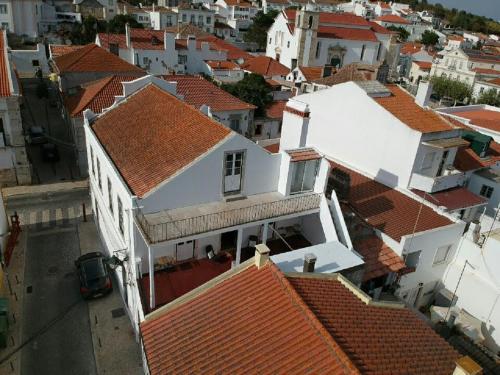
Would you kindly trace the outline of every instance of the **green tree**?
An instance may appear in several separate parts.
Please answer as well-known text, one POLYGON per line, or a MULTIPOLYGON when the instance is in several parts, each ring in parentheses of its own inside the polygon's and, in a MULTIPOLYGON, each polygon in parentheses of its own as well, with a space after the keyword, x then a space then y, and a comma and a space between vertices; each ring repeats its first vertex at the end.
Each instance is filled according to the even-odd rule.
POLYGON ((256 116, 263 115, 268 104, 272 103, 271 87, 261 75, 251 73, 244 76, 244 78, 235 84, 222 84, 221 88, 233 95, 237 97, 241 100, 254 105, 257 107, 256 116))
POLYGON ((73 44, 83 44, 94 43, 97 33, 106 31, 107 23, 92 16, 88 16, 83 18, 82 23, 76 23, 74 24, 69 37, 73 44))
POLYGON ((483 92, 479 97, 476 102, 478 104, 485 104, 500 107, 500 91, 496 91, 498 90, 492 88, 483 92))
POLYGON ((442 97, 448 97, 454 100, 454 106, 458 101, 463 102, 467 99, 470 99, 472 95, 472 87, 466 83, 444 77, 435 76, 430 79, 433 85, 433 92, 442 97))
POLYGON ((405 28, 401 27, 397 27, 393 25, 390 26, 386 28, 389 29, 389 30, 397 32, 399 35, 399 40, 402 42, 408 41, 407 40, 410 34, 405 28))
POLYGON ((439 41, 439 36, 435 33, 432 31, 427 30, 422 34, 421 38, 422 44, 424 44, 427 48, 431 46, 435 46, 439 41))
POLYGON ((137 22, 135 18, 131 15, 127 14, 128 15, 121 14, 115 16, 109 21, 107 31, 111 33, 119 33, 117 34, 125 33, 125 25, 128 23, 131 28, 143 28, 143 25, 137 22))
POLYGON ((256 43, 261 51, 265 48, 267 40, 267 31, 271 26, 273 24, 276 17, 279 13, 277 10, 270 10, 266 15, 261 11, 258 12, 254 18, 252 24, 244 35, 244 41, 250 43, 256 43))

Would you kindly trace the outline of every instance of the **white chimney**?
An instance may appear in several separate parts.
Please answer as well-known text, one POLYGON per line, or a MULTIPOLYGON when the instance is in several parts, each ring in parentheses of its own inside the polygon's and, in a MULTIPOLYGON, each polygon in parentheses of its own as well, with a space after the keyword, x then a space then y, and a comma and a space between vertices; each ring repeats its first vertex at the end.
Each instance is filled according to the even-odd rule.
POLYGON ((424 108, 428 105, 432 91, 432 85, 430 82, 426 81, 420 81, 417 92, 415 100, 416 103, 423 108, 424 108))
POLYGON ((259 244, 256 246, 255 255, 255 266, 259 269, 266 265, 269 260, 269 256, 270 250, 265 244, 259 244))
POLYGON ((200 108, 199 110, 208 117, 211 118, 213 117, 212 114, 210 106, 203 104, 200 108))
POLYGON ((130 29, 130 27, 128 21, 125 25, 126 44, 127 48, 130 48, 131 44, 130 29))
POLYGON ((317 257, 312 253, 308 253, 304 255, 303 272, 306 273, 310 273, 314 272, 315 264, 317 260, 317 257))

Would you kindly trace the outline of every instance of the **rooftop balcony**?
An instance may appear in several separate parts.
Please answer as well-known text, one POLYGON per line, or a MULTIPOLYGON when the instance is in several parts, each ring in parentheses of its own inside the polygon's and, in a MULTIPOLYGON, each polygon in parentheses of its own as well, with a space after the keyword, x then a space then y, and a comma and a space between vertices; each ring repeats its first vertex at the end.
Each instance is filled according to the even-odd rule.
POLYGON ((451 166, 445 170, 444 175, 440 176, 432 177, 424 175, 417 173, 413 173, 410 182, 410 188, 419 190, 424 191, 427 193, 433 193, 463 185, 465 181, 465 174, 451 166))
POLYGON ((153 244, 186 237, 260 221, 280 218, 296 214, 318 212, 320 207, 321 194, 313 193, 307 193, 288 196, 284 196, 276 192, 257 194, 240 199, 236 198, 227 200, 169 210, 148 214, 138 213, 137 218, 141 228, 149 242, 153 244))

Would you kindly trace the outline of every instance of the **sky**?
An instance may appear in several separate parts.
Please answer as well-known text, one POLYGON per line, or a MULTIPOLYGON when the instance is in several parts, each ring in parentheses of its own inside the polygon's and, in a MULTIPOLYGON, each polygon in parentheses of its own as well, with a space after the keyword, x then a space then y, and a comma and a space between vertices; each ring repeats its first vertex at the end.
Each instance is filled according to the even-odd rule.
POLYGON ((460 10, 466 10, 467 12, 488 17, 500 21, 500 0, 428 0, 428 2, 433 4, 440 3, 447 8, 456 8, 460 10))

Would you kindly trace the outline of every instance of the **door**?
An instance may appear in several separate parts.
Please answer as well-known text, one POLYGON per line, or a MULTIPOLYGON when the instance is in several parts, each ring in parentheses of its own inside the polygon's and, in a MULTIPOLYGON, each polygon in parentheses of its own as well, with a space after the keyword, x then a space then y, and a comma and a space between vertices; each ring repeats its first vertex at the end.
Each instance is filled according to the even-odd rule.
POLYGON ((238 194, 241 190, 241 183, 243 168, 243 152, 233 152, 231 153, 226 153, 225 158, 224 188, 224 194, 238 194))
POLYGON ((187 242, 182 242, 177 244, 176 247, 176 261, 181 261, 190 259, 194 258, 194 241, 185 241, 187 242))
POLYGON ((443 153, 442 158, 439 165, 437 173, 437 176, 441 176, 443 172, 443 169, 445 165, 446 161, 448 157, 449 151, 447 150, 446 149, 443 153))

